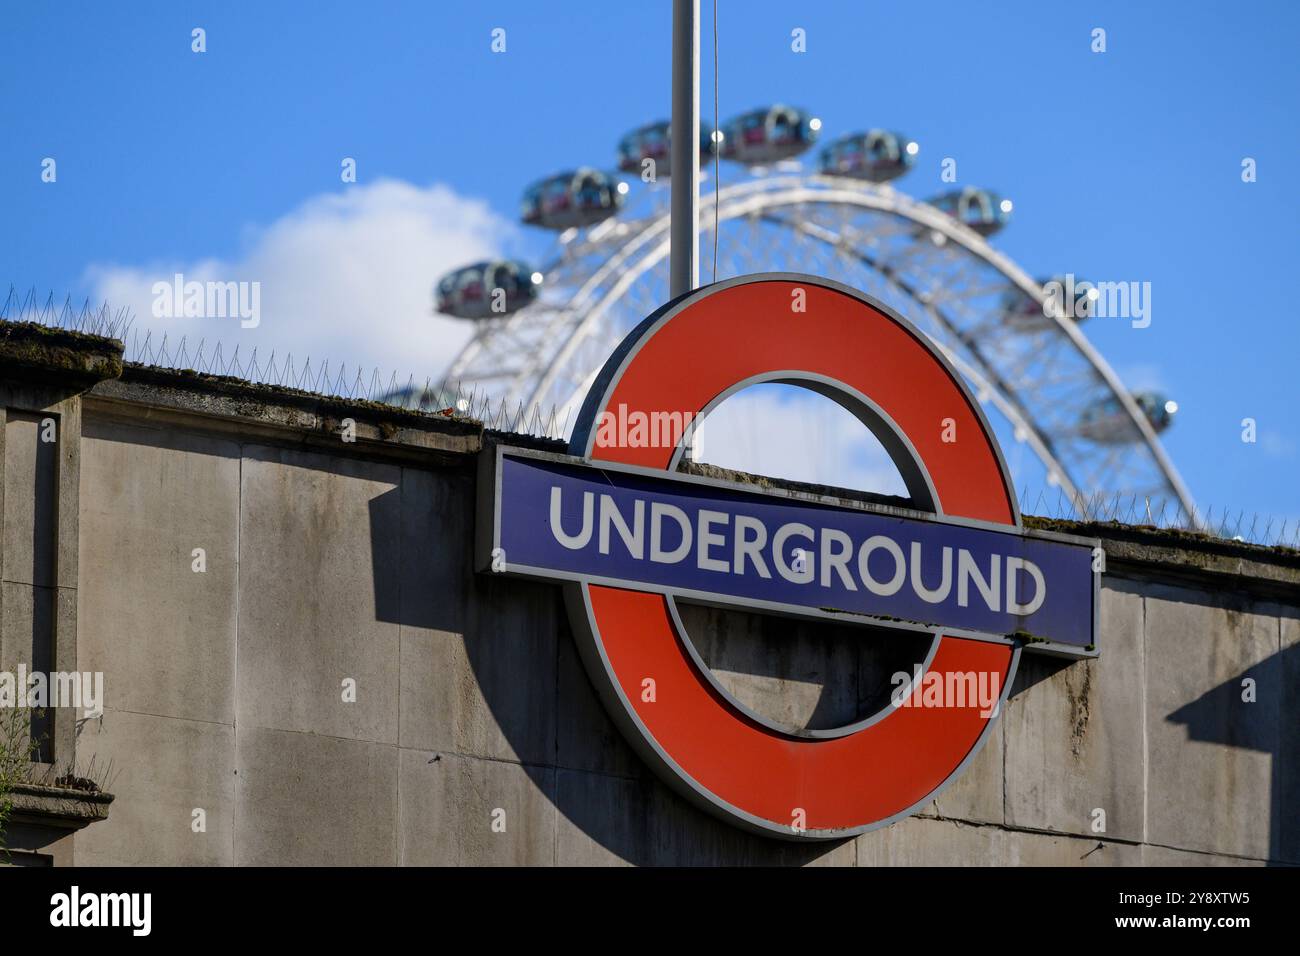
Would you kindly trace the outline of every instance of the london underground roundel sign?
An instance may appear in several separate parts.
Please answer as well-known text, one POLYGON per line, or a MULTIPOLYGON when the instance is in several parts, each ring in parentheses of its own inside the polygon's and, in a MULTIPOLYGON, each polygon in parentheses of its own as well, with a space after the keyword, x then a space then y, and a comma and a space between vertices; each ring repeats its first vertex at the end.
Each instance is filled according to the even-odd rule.
POLYGON ((669 784, 707 810, 749 830, 792 838, 839 838, 883 826, 922 807, 962 770, 980 748, 1007 695, 1023 648, 1066 656, 1095 655, 1098 574, 1096 542, 1023 530, 1006 466, 989 425, 956 372, 920 332, 879 302, 829 280, 794 274, 762 274, 720 283, 676 299, 637 327, 610 358, 587 397, 567 456, 499 446, 484 456, 478 548, 484 570, 562 581, 583 660, 612 717, 635 749, 669 784), (697 653, 676 609, 678 599, 806 618, 824 618, 870 626, 930 634, 929 653, 881 712, 832 731, 780 727, 742 704, 723 687, 697 653), (728 395, 762 381, 792 383, 820 392, 850 410, 886 449, 901 473, 912 507, 906 510, 710 480, 676 471, 692 427, 728 395))

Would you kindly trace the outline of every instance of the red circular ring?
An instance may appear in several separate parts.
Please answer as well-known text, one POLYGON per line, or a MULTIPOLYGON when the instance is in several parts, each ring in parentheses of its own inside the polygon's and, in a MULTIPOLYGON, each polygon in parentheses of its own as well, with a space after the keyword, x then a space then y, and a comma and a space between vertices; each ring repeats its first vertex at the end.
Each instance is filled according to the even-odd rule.
MULTIPOLYGON (((902 707, 846 736, 823 739, 794 736, 756 721, 725 698, 699 669, 676 628, 665 595, 581 583, 568 588, 586 665, 613 715, 638 751, 679 791, 713 813, 752 830, 784 836, 838 838, 885 825, 922 807, 972 759, 997 716, 980 716, 978 708, 902 707), (643 679, 654 679, 654 701, 643 700, 643 679)), ((698 413, 735 383, 789 369, 844 383, 867 398, 907 437, 930 479, 939 512, 949 515, 1018 526, 1013 489, 993 434, 961 379, 921 333, 886 307, 847 287, 809 275, 753 275, 696 291, 662 309, 633 332, 596 382, 577 428, 572 449, 593 459, 667 470, 675 448, 602 447, 589 424, 600 411, 698 413), (960 440, 941 440, 949 418, 960 440)), ((1006 644, 941 635, 929 672, 997 672, 1004 697, 1018 662, 1018 649, 1006 644)))

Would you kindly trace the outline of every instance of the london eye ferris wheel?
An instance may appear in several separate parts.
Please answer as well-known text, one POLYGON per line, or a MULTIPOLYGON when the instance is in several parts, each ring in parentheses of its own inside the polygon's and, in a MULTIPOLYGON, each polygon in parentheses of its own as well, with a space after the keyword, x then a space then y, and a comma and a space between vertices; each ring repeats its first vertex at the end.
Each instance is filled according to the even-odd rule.
MULTIPOLYGON (((811 170, 799 160, 819 139, 822 123, 804 110, 780 105, 743 114, 713 133, 701 130, 701 166, 726 159, 728 184, 701 198, 701 239, 709 262, 716 242, 716 279, 758 272, 805 272, 825 276, 865 291, 892 307, 928 335, 965 377, 1005 446, 1029 452, 1008 456, 1021 493, 1046 492, 1082 516, 1094 501, 1135 498, 1149 509, 1173 508, 1195 521, 1194 505, 1158 436, 1171 422, 1177 405, 1160 394, 1128 390, 1085 334, 1096 288, 1063 302, 1048 279, 1032 277, 990 242, 1012 217, 1012 202, 990 191, 965 186, 922 202, 891 185, 913 167, 919 146, 900 132, 876 129, 841 137, 822 148, 811 170)), ((602 365, 628 331, 668 299, 669 215, 659 183, 671 175, 667 122, 631 131, 618 144, 618 173, 583 167, 543 179, 524 192, 522 221, 556 233, 554 251, 537 268, 511 259, 477 263, 443 276, 434 289, 438 311, 473 323, 473 335, 446 371, 442 388, 486 397, 509 406, 545 410, 570 423, 602 365)), ((412 394, 398 399, 420 404, 428 399, 412 394)))

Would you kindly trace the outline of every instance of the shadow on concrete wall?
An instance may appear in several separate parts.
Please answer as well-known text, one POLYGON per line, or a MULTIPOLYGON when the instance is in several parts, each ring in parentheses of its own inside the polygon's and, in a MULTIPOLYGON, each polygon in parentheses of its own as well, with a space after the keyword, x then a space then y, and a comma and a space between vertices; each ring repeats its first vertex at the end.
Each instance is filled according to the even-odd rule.
MULTIPOLYGON (((30 628, 20 635, 16 627, 9 637, 19 643, 12 661, 21 661, 33 672, 51 673, 56 667, 56 598, 58 539, 59 443, 41 439, 47 423, 55 423, 55 416, 9 409, 5 420, 4 451, 5 530, 4 582, 30 600, 30 628)), ((35 744, 34 757, 44 763, 68 758, 67 754, 55 754, 55 722, 52 708, 32 709, 30 716, 30 738, 35 744)), ((10 627, 22 620, 22 614, 11 614, 10 627)))
POLYGON ((380 620, 462 636, 465 656, 482 700, 530 780, 583 837, 571 839, 573 860, 598 862, 608 857, 581 846, 585 841, 627 862, 645 865, 733 864, 771 865, 806 864, 834 852, 847 842, 794 843, 746 834, 696 808, 655 778, 633 753, 608 717, 578 657, 558 586, 475 573, 473 565, 473 474, 468 468, 430 474, 406 470, 401 487, 370 500, 372 565, 377 616, 380 620), (401 586, 395 590, 380 578, 398 548, 401 586), (399 502, 402 514, 399 541, 393 541, 385 515, 399 502))
POLYGON ((924 663, 932 641, 928 635, 836 622, 817 621, 706 606, 679 600, 677 604, 683 625, 701 659, 728 693, 754 712, 781 727, 821 730, 846 726, 874 714, 890 704, 894 675, 901 673, 911 680, 915 666, 924 663))
POLYGON ((1274 861, 1300 862, 1300 744, 1300 727, 1287 716, 1300 712, 1294 705, 1294 694, 1300 687, 1300 644, 1279 651, 1167 715, 1166 721, 1186 726, 1188 739, 1269 754, 1271 773, 1269 793, 1269 858, 1274 861), (1253 682, 1256 703, 1243 707, 1247 680, 1253 682), (1274 700, 1280 709, 1271 720, 1265 708, 1274 700), (1258 715, 1251 707, 1261 708, 1258 715))

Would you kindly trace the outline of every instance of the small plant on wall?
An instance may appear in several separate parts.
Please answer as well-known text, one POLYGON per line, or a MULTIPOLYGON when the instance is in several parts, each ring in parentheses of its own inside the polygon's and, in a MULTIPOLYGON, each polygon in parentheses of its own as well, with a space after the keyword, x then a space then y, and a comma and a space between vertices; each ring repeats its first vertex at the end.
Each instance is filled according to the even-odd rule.
POLYGON ((0 852, 4 851, 7 845, 5 828, 13 807, 12 790, 30 777, 31 762, 39 746, 39 740, 31 739, 31 708, 0 707, 0 852))

